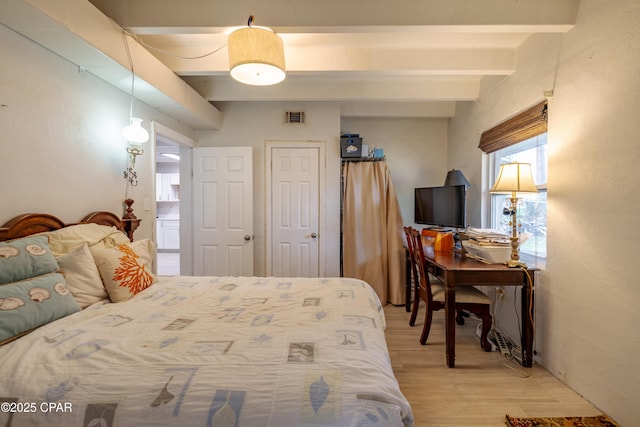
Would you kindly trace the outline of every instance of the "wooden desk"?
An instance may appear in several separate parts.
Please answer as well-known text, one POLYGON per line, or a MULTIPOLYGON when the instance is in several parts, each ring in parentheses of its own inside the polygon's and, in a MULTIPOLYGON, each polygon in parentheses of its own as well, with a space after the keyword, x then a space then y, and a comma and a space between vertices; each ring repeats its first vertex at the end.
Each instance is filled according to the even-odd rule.
POLYGON ((452 251, 434 251, 432 246, 424 246, 427 266, 430 273, 442 279, 445 284, 446 352, 447 366, 451 368, 455 367, 455 287, 476 285, 481 286, 522 286, 521 295, 521 308, 522 334, 521 341, 523 366, 531 368, 533 360, 533 323, 532 319, 534 304, 534 273, 536 269, 527 268, 531 281, 523 268, 510 268, 501 264, 487 264, 465 257, 452 251))

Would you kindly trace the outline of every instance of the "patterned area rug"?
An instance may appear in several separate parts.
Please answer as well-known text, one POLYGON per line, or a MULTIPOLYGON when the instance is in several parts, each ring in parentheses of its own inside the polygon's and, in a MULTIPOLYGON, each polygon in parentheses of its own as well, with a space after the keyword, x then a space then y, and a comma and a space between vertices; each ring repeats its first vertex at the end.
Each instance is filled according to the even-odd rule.
POLYGON ((537 418, 517 418, 506 415, 506 425, 510 427, 619 427, 619 425, 605 415, 601 415, 593 417, 559 417, 537 418))

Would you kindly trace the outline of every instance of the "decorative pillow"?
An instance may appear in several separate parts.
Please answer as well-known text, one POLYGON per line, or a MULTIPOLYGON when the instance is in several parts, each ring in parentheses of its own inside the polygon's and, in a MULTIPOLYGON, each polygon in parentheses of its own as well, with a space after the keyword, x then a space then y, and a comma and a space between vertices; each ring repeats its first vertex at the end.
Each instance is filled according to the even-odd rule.
POLYGON ((68 288, 79 305, 83 309, 90 305, 100 301, 110 299, 103 284, 93 257, 86 242, 69 253, 56 258, 61 272, 65 278, 68 288))
POLYGON ((155 250, 156 252, 155 244, 149 239, 142 239, 130 243, 130 245, 134 251, 141 259, 144 264, 150 268, 151 272, 155 270, 152 268, 155 257, 155 250))
POLYGON ((66 287, 65 281, 62 275, 58 273, 51 273, 30 279, 0 286, 0 345, 12 340, 40 326, 73 313, 80 311, 80 307, 66 287))
POLYGON ((132 248, 130 244, 123 244, 111 247, 99 244, 89 247, 93 256, 102 280, 112 302, 121 302, 129 299, 155 282, 156 278, 151 271, 150 265, 145 262, 132 248))
POLYGON ((49 241, 49 245, 54 256, 60 256, 70 252, 86 242, 91 246, 106 239, 113 241, 116 245, 130 242, 126 235, 114 227, 90 223, 83 223, 62 228, 58 230, 38 234, 48 237, 49 241))
POLYGON ((49 248, 46 237, 42 236, 32 236, 5 242, 0 242, 0 284, 4 284, 23 280, 32 277, 52 272, 58 269, 57 263, 49 248))

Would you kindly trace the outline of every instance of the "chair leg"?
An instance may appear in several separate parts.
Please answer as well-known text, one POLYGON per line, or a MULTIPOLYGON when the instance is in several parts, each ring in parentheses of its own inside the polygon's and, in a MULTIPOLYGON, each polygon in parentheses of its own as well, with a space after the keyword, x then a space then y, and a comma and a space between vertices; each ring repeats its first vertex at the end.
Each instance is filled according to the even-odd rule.
POLYGON ((492 347, 487 338, 492 326, 492 318, 490 314, 482 315, 482 328, 480 340, 481 342, 481 346, 484 351, 488 352, 492 351, 492 347))
POLYGON ((420 299, 419 291, 418 286, 414 286, 413 299, 413 304, 409 323, 411 327, 413 325, 414 327, 417 316, 419 307, 420 299))
POLYGON ((425 345, 430 332, 431 325, 433 316, 433 312, 427 306, 423 330, 420 339, 420 344, 425 345))

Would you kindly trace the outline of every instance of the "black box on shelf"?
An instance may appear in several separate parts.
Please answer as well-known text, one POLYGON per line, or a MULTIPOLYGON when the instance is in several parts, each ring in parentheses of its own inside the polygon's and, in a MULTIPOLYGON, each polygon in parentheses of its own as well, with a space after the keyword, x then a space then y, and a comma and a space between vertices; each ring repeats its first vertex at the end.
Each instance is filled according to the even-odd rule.
POLYGON ((362 155, 362 138, 357 135, 350 134, 348 135, 342 135, 340 143, 341 149, 341 158, 360 158, 362 155))

